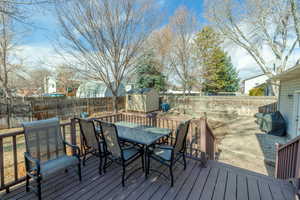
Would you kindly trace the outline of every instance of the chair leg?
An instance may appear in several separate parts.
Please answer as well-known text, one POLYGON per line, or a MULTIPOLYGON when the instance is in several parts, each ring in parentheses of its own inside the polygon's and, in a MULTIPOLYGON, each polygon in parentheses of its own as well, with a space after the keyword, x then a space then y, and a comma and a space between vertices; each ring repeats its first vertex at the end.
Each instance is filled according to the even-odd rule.
POLYGON ((126 169, 124 163, 122 165, 123 170, 122 175, 122 185, 124 188, 125 184, 125 171, 126 169))
POLYGON ((82 181, 81 168, 81 162, 79 162, 78 167, 78 171, 79 181, 81 182, 82 181))
POLYGON ((37 191, 38 199, 41 200, 41 179, 39 176, 37 179, 37 191))
POLYGON ((186 168, 186 160, 185 153, 183 153, 183 157, 184 167, 184 171, 186 168))
POLYGON ((86 153, 84 153, 83 162, 83 166, 85 166, 86 158, 86 153))
POLYGON ((146 158, 147 160, 146 173, 146 179, 148 177, 150 170, 150 157, 148 154, 146 158))
POLYGON ((142 168, 143 172, 145 172, 144 159, 144 155, 142 155, 141 158, 142 164, 142 168))
POLYGON ((29 182, 30 178, 27 174, 26 177, 26 192, 29 192, 30 191, 29 182))
POLYGON ((171 187, 173 187, 173 176, 172 165, 172 163, 169 167, 171 179, 171 187))
POLYGON ((102 172, 102 157, 103 156, 99 155, 99 160, 100 158, 99 163, 99 173, 101 176, 102 172))
POLYGON ((104 161, 103 172, 106 173, 107 157, 106 152, 105 154, 104 161))

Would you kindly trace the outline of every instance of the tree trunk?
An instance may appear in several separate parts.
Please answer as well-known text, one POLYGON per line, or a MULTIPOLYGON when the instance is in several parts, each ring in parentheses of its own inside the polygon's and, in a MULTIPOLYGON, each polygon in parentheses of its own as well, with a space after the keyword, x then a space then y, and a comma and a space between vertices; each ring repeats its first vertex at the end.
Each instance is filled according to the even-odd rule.
POLYGON ((11 119, 10 121, 11 117, 11 93, 10 95, 9 91, 7 87, 4 87, 5 102, 6 106, 6 118, 7 128, 11 128, 11 122, 10 124, 11 119))
POLYGON ((117 113, 118 112, 117 103, 117 96, 114 94, 113 93, 112 99, 112 103, 113 107, 112 108, 114 113, 117 113))
POLYGON ((11 114, 11 102, 9 98, 10 97, 5 97, 6 101, 5 100, 6 106, 6 112, 7 116, 6 114, 7 118, 6 116, 7 125, 7 128, 11 128, 11 122, 10 124, 11 114))
POLYGON ((183 114, 186 114, 187 101, 185 100, 187 99, 186 96, 186 84, 184 84, 184 88, 183 95, 184 101, 183 114))

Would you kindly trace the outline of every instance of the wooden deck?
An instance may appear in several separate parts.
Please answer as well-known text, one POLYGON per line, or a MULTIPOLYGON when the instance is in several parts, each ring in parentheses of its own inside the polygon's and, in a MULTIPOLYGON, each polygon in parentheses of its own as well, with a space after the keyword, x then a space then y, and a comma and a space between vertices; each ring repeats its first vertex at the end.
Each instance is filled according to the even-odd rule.
MULTIPOLYGON (((293 187, 289 183, 252 172, 213 161, 209 161, 208 166, 202 169, 199 162, 191 159, 188 160, 188 167, 184 172, 180 164, 176 165, 174 172, 175 180, 174 188, 170 187, 169 181, 157 173, 152 173, 146 181, 141 170, 137 171, 127 180, 124 189, 121 185, 121 168, 115 164, 111 166, 105 175, 98 175, 98 161, 94 159, 90 159, 85 167, 83 167, 83 181, 80 183, 74 172, 70 170, 68 173, 63 173, 49 180, 44 184, 42 189, 43 199, 53 199, 57 200, 64 199, 78 199, 82 200, 93 199, 126 199, 130 200, 139 199, 154 199, 177 199, 181 200, 185 199, 218 200, 290 200, 295 199, 293 187)), ((0 193, 0 200, 15 199, 26 200, 37 199, 35 195, 31 192, 26 193, 24 184, 13 187, 10 193, 6 194, 4 192, 0 193)), ((168 172, 161 167, 157 166, 152 162, 152 167, 156 167, 163 171, 168 172)), ((133 168, 138 167, 140 160, 133 164, 133 168)))

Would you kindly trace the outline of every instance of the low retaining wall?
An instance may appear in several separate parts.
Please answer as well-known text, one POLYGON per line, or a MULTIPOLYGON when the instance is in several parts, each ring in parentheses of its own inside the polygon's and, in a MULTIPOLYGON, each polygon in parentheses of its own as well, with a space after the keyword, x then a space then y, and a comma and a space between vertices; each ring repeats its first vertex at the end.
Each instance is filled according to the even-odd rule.
POLYGON ((162 96, 162 101, 165 102, 170 103, 171 108, 175 108, 184 109, 188 112, 197 113, 201 113, 205 112, 210 113, 223 113, 224 116, 229 115, 252 116, 258 112, 263 107, 267 105, 272 104, 277 102, 277 97, 263 97, 241 96, 189 96, 185 98, 181 96, 171 95, 162 96))

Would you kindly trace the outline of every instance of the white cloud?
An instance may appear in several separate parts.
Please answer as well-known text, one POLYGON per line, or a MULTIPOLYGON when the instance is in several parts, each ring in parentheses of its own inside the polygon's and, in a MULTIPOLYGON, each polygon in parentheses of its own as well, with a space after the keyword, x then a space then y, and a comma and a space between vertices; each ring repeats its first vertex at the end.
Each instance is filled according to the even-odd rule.
MULTIPOLYGON (((240 77, 243 79, 263 73, 260 67, 259 66, 251 56, 242 48, 232 43, 227 43, 226 47, 225 45, 225 50, 231 57, 232 62, 234 66, 238 69, 240 77)), ((273 65, 276 61, 274 55, 267 45, 261 48, 261 53, 262 57, 266 60, 267 65, 268 63, 271 69, 273 65)), ((300 57, 300 50, 296 49, 292 55, 291 55, 288 63, 288 67, 292 67, 300 57)))
POLYGON ((19 46, 20 51, 18 52, 18 56, 22 58, 26 67, 51 67, 64 63, 64 60, 62 56, 60 56, 50 44, 42 44, 38 45, 25 45, 19 46))

